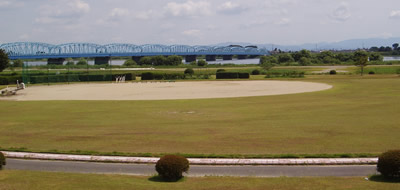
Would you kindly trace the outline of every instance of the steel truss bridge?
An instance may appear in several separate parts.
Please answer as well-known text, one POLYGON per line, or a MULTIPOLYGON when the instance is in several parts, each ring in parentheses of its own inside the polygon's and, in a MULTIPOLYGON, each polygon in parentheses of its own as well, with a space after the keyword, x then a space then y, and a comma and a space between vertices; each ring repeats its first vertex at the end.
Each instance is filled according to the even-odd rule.
POLYGON ((20 59, 48 59, 71 58, 78 58, 82 57, 87 58, 118 57, 129 56, 136 57, 161 55, 166 56, 173 55, 186 56, 197 56, 201 55, 212 56, 231 56, 235 55, 242 56, 251 56, 268 55, 269 53, 266 49, 258 48, 255 46, 240 47, 242 46, 198 46, 176 45, 171 45, 171 46, 155 44, 144 45, 120 44, 115 43, 113 44, 101 45, 90 43, 71 43, 58 45, 54 45, 45 43, 29 42, 18 42, 14 43, 1 44, 0 49, 5 50, 11 60, 20 59))

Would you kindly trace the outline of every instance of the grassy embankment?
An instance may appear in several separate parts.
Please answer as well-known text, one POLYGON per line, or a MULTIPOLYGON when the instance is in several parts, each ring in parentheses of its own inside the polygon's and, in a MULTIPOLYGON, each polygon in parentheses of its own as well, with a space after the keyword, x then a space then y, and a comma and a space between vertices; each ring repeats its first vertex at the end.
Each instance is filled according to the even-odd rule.
POLYGON ((32 101, 22 102, 0 101, 0 105, 2 109, 0 129, 0 147, 4 149, 25 147, 30 151, 66 152, 78 150, 82 153, 99 152, 120 152, 143 155, 156 155, 160 153, 180 153, 190 156, 247 157, 266 157, 285 154, 289 157, 301 154, 310 154, 314 155, 343 153, 348 154, 367 153, 375 155, 389 149, 398 148, 400 129, 399 125, 400 83, 398 76, 390 75, 366 76, 362 78, 358 76, 338 75, 340 76, 313 76, 299 80, 313 82, 322 82, 334 85, 333 89, 319 92, 288 95, 257 97, 217 99, 159 101, 32 101))
POLYGON ((393 183, 374 181, 368 181, 361 177, 346 177, 341 178, 337 177, 301 178, 243 178, 221 177, 185 178, 183 181, 175 183, 159 182, 151 178, 145 177, 124 176, 116 175, 77 174, 40 172, 14 171, 6 170, 0 172, 0 190, 16 189, 43 190, 49 189, 53 190, 64 189, 86 189, 84 190, 94 189, 98 190, 105 189, 133 189, 137 190, 162 189, 216 189, 233 189, 238 190, 243 189, 250 189, 254 190, 261 189, 278 189, 308 190, 313 189, 317 190, 324 189, 361 189, 365 190, 374 189, 386 189, 390 190, 400 188, 400 183, 393 183))

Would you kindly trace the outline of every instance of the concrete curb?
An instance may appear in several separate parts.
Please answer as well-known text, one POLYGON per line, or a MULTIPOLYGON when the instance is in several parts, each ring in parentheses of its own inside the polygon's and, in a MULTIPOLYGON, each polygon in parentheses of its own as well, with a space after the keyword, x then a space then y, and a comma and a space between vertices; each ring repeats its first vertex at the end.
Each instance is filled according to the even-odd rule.
MULTIPOLYGON (((377 164, 379 158, 315 158, 293 159, 219 159, 197 158, 188 158, 190 164, 197 165, 368 165, 377 164)), ((12 152, 6 151, 2 151, 7 158, 31 159, 48 160, 73 161, 98 162, 132 163, 139 164, 155 164, 160 158, 148 157, 132 157, 110 156, 100 156, 78 155, 50 154, 34 153, 12 152)))

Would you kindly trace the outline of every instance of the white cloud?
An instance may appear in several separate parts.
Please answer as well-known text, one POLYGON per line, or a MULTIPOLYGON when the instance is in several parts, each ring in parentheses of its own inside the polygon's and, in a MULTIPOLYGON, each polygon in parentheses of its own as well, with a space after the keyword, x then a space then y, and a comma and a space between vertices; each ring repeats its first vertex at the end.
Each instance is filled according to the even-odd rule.
POLYGON ((40 7, 40 17, 39 17, 34 20, 38 23, 46 24, 61 23, 61 24, 68 23, 72 22, 80 18, 84 15, 90 12, 90 5, 87 3, 81 0, 77 0, 69 1, 64 0, 60 1, 54 2, 51 4, 47 4, 40 7))
POLYGON ((165 10, 167 14, 177 17, 186 17, 184 16, 191 17, 197 17, 210 15, 212 14, 211 7, 210 3, 205 1, 194 2, 190 0, 188 2, 182 3, 171 2, 166 5, 165 10))
POLYGON ((244 6, 239 4, 229 1, 224 3, 218 7, 218 12, 225 14, 239 14, 247 10, 247 7, 244 6))
POLYGON ((275 22, 276 25, 283 25, 281 26, 285 25, 289 25, 291 21, 291 19, 287 18, 282 18, 275 22))
POLYGON ((1 0, 0 3, 0 7, 6 7, 11 5, 12 4, 11 1, 3 0, 1 0))
POLYGON ((17 0, 0 0, 0 8, 13 8, 20 7, 25 5, 25 3, 17 0))
POLYGON ((19 39, 24 41, 29 39, 30 36, 27 34, 23 34, 19 36, 19 39))
POLYGON ((127 9, 119 8, 113 8, 107 16, 103 19, 99 19, 97 22, 97 24, 101 25, 105 25, 116 24, 122 20, 130 17, 130 14, 128 10, 127 9))
POLYGON ((351 15, 349 8, 348 9, 348 4, 344 3, 341 4, 341 5, 332 12, 330 16, 334 21, 341 22, 348 21, 346 20, 350 19, 351 15))
POLYGON ((138 12, 135 14, 135 18, 143 20, 147 20, 152 18, 155 14, 153 10, 150 10, 146 11, 142 11, 138 12))
POLYGON ((197 29, 192 29, 190 30, 186 30, 181 33, 184 35, 194 37, 198 37, 202 35, 201 31, 197 29))
POLYGON ((129 11, 125 9, 119 8, 116 8, 112 9, 112 10, 109 15, 109 19, 112 20, 120 20, 122 18, 129 16, 129 11))
POLYGON ((400 10, 393 10, 392 12, 391 10, 390 17, 392 19, 400 19, 400 10))

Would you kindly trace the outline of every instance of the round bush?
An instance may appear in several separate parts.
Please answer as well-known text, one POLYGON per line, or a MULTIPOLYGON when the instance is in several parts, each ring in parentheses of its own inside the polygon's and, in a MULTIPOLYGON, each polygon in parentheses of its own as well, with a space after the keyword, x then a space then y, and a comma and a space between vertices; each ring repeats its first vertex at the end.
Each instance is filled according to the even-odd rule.
POLYGON ((184 72, 184 74, 189 75, 193 75, 194 74, 194 70, 190 68, 187 68, 184 72))
POLYGON ((400 178, 400 150, 390 150, 392 151, 388 151, 380 155, 378 160, 377 169, 385 178, 400 178))
POLYGON ((4 155, 1 151, 0 153, 0 168, 1 170, 3 166, 6 165, 6 160, 4 155))
POLYGON ((185 157, 173 155, 167 155, 160 158, 160 159, 156 164, 156 170, 161 177, 166 180, 171 181, 176 181, 182 178, 183 177, 182 173, 188 171, 189 167, 189 162, 185 157))
POLYGON ((252 75, 260 75, 260 70, 256 69, 252 71, 252 75))
POLYGON ((227 70, 223 69, 219 69, 215 72, 219 73, 217 72, 225 72, 227 70))
POLYGON ((336 70, 332 70, 328 73, 331 75, 336 75, 337 74, 336 70))
POLYGON ((374 71, 370 71, 369 74, 370 75, 374 75, 376 73, 374 71))

